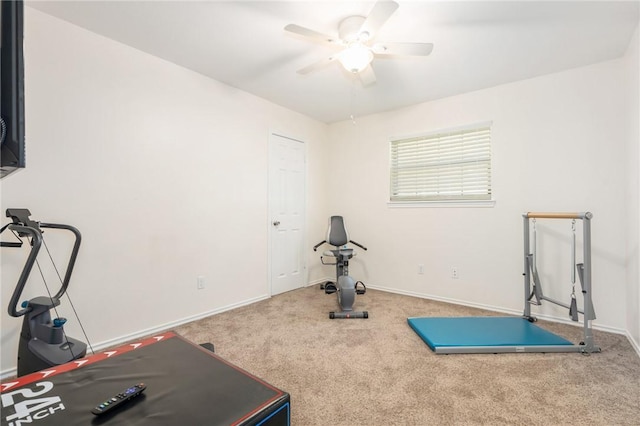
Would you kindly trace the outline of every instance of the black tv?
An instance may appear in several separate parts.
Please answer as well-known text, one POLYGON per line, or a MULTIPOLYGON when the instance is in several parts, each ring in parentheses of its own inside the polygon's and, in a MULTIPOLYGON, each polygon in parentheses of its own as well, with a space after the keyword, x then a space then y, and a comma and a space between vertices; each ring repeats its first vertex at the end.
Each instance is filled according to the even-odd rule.
POLYGON ((24 12, 23 1, 10 1, 2 0, 0 11, 0 43, 1 47, 0 58, 0 179, 5 177, 17 170, 25 167, 25 128, 24 85, 23 29, 24 19, 24 12))

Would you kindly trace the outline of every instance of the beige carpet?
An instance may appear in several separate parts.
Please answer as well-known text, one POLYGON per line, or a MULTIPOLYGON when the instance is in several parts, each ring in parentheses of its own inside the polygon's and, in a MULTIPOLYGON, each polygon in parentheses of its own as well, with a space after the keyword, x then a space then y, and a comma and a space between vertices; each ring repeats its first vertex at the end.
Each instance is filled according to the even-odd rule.
MULTIPOLYGON (((369 319, 329 320, 328 312, 337 308, 335 295, 326 295, 316 285, 276 296, 270 299, 178 327, 177 332, 196 343, 213 342, 217 354, 291 394, 293 425, 625 425, 640 425, 640 360, 625 336, 594 331, 595 342, 603 352, 587 356, 579 354, 545 354, 435 355, 407 324, 407 318, 417 316, 468 316, 497 314, 450 304, 371 290, 356 299, 356 308, 369 311, 369 319)), ((581 341, 582 327, 538 321, 539 325, 574 342, 581 341)))

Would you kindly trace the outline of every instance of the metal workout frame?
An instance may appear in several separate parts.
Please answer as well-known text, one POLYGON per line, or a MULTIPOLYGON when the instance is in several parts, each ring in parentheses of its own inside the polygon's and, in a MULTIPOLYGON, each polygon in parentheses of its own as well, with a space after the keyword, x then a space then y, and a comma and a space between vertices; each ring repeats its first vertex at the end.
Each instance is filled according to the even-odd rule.
POLYGON ((524 310, 523 317, 534 323, 537 319, 531 315, 531 304, 539 304, 542 299, 571 310, 571 306, 557 301, 543 295, 541 285, 537 275, 536 265, 530 250, 530 219, 564 219, 581 220, 583 224, 583 263, 574 265, 577 270, 581 282, 584 306, 584 311, 576 311, 583 314, 583 326, 584 340, 576 345, 561 345, 533 346, 525 348, 527 352, 580 352, 584 353, 601 352, 600 348, 595 346, 591 326, 591 320, 595 319, 595 312, 593 307, 591 290, 592 286, 591 257, 591 237, 590 222, 593 216, 591 212, 563 213, 533 212, 523 213, 524 235, 524 310), (534 296, 538 303, 532 302, 534 296))

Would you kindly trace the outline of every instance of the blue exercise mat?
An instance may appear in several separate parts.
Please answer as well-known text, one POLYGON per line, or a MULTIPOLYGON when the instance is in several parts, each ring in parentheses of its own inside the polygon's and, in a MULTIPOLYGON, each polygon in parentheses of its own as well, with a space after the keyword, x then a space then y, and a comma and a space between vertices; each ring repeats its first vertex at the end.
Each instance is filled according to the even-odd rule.
POLYGON ((423 318, 408 318, 408 323, 434 352, 439 348, 454 347, 503 347, 512 346, 516 347, 566 345, 573 345, 570 341, 545 330, 528 321, 527 319, 518 317, 427 317, 423 318))

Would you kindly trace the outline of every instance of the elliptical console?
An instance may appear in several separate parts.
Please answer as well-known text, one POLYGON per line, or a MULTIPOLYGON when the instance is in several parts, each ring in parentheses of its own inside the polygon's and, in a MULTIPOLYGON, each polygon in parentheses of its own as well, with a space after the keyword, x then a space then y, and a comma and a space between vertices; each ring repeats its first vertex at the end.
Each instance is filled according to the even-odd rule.
POLYGON ((80 245, 81 237, 80 232, 75 228, 68 225, 41 223, 33 221, 28 217, 32 214, 26 209, 7 209, 6 216, 12 218, 12 223, 6 225, 0 229, 0 233, 9 228, 18 238, 20 242, 0 242, 1 247, 22 247, 22 237, 30 240, 31 249, 11 298, 8 308, 9 315, 16 317, 24 316, 18 351, 17 376, 21 376, 47 368, 65 363, 86 356, 87 344, 66 335, 64 331, 65 318, 51 318, 50 311, 60 304, 60 299, 67 290, 80 245), (68 230, 74 234, 75 241, 62 285, 56 294, 52 296, 41 296, 22 302, 18 310, 18 303, 38 254, 43 241, 41 228, 48 228, 68 230))

